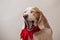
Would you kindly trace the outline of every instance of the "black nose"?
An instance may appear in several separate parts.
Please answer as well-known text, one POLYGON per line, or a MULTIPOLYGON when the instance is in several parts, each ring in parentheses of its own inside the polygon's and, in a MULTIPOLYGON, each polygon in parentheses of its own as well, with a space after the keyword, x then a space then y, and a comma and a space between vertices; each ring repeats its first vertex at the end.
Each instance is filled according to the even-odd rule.
POLYGON ((27 19, 28 15, 24 15, 23 17, 25 18, 23 19, 27 19))

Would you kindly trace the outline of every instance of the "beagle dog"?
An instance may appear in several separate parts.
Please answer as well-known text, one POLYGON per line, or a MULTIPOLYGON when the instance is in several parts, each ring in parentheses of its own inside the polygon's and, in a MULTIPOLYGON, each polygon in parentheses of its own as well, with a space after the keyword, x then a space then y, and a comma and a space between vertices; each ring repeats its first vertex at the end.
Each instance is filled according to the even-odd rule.
MULTIPOLYGON (((25 28, 29 31, 30 31, 34 29, 34 26, 35 28, 38 24, 38 26, 40 30, 41 31, 34 32, 33 35, 33 40, 52 40, 52 30, 49 24, 48 23, 47 19, 46 18, 43 14, 41 10, 42 9, 40 9, 36 7, 27 7, 29 8, 25 9, 23 14, 24 22, 25 22, 27 27, 25 28), (28 24, 29 24, 29 25, 28 26, 28 24)), ((29 36, 28 39, 29 40, 31 40, 29 36)), ((37 28, 35 31, 38 30, 37 28)), ((24 25, 23 29, 25 27, 24 25)), ((23 40, 22 37, 21 40, 23 40)), ((23 35, 23 34, 22 33, 22 35, 23 35)))

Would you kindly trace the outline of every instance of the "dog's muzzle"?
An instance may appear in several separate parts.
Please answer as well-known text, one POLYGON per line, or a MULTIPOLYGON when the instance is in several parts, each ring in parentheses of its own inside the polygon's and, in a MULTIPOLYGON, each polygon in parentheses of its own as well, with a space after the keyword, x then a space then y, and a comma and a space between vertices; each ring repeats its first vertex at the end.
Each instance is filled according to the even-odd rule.
POLYGON ((34 21, 32 20, 28 20, 28 15, 27 14, 23 16, 23 17, 25 21, 25 25, 26 23, 27 29, 29 29, 30 30, 34 28, 34 21))

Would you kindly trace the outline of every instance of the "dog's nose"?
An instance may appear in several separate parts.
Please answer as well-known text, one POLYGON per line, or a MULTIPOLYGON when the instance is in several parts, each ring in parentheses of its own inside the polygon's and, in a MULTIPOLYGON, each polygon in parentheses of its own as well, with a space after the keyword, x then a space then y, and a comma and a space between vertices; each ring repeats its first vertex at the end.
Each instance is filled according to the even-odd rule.
POLYGON ((24 15, 23 17, 25 18, 23 19, 27 19, 28 15, 24 15))

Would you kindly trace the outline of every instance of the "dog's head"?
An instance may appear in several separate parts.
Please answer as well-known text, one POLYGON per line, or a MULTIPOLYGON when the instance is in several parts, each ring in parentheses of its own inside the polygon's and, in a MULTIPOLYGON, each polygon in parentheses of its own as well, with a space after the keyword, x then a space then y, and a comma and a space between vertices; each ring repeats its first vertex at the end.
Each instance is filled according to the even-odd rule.
POLYGON ((34 28, 34 25, 35 27, 38 23, 38 22, 41 18, 41 10, 40 12, 39 8, 35 7, 30 7, 26 9, 25 8, 23 15, 23 17, 27 26, 28 27, 26 28, 30 30, 34 28))

